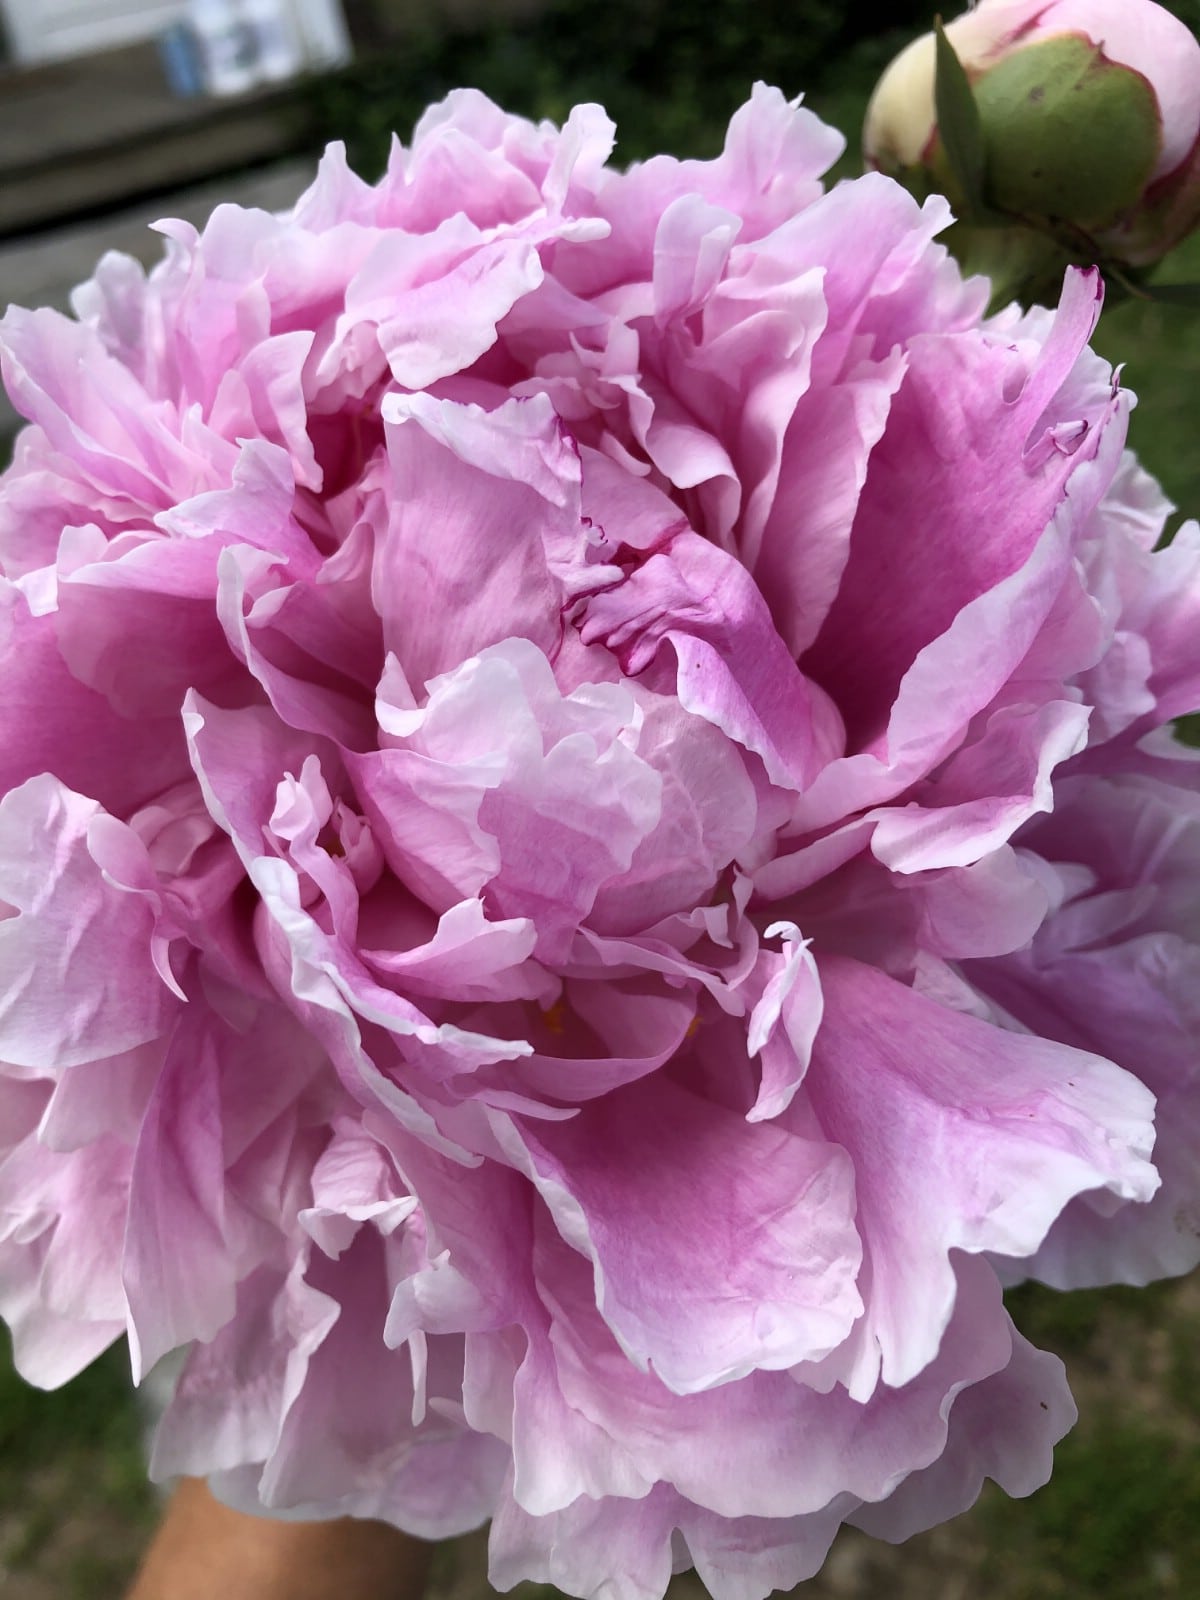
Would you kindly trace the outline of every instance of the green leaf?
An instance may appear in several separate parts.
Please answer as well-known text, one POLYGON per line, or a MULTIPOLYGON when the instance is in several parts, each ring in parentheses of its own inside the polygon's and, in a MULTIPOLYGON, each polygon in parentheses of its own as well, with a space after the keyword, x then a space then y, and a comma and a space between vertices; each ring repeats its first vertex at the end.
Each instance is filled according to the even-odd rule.
POLYGON ((940 18, 936 22, 935 106, 939 131, 948 166, 957 188, 970 212, 981 210, 984 203, 985 147, 980 113, 965 69, 946 36, 940 18))

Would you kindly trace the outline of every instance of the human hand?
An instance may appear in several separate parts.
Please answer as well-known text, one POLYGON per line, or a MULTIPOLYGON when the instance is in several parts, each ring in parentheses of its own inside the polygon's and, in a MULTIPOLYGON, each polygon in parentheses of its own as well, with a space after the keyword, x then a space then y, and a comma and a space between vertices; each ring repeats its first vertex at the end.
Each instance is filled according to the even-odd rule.
POLYGON ((433 1547, 380 1522, 344 1518, 320 1522, 289 1522, 249 1516, 221 1505, 200 1479, 184 1479, 175 1492, 127 1600, 421 1600, 433 1547))

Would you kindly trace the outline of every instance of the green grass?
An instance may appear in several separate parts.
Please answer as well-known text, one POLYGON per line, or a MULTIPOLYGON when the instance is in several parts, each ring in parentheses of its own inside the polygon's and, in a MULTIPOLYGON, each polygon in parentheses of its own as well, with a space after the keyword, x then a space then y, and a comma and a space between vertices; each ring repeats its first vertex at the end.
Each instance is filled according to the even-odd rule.
POLYGON ((979 1510, 999 1566, 1002 1600, 1150 1600, 1157 1596, 1194 1596, 1195 1590, 1186 1586, 1187 1575, 1200 1574, 1200 1454, 1193 1445, 1134 1418, 1101 1416, 1069 1437, 1059 1448, 1052 1483, 1027 1501, 1014 1502, 990 1494, 979 1510))
POLYGON ((2 1580, 6 1572, 12 1581, 29 1572, 52 1574, 57 1600, 98 1600, 118 1592, 129 1576, 139 1545, 155 1519, 158 1501, 146 1478, 138 1412, 131 1398, 128 1361, 123 1344, 114 1348, 71 1384, 50 1395, 27 1386, 13 1370, 7 1331, 0 1338, 0 1593, 7 1593, 2 1580))
POLYGON ((1021 1587, 1022 1600, 1049 1600, 1054 1593, 1094 1597, 1147 1594, 1200 1571, 1200 1455, 1192 1444, 1134 1419, 1118 1420, 1102 1416, 1087 1430, 1066 1441, 1059 1454, 1054 1491, 1035 1499, 1030 1508, 1035 1543, 1029 1576, 1021 1587))
POLYGON ((1058 1449, 1052 1482, 1028 1501, 1016 1503, 990 1495, 979 1510, 991 1548, 1006 1551, 1004 1600, 1150 1600, 1157 1596, 1194 1596, 1185 1575, 1200 1575, 1200 1299, 1187 1284, 1161 1283, 1146 1289, 1115 1288, 1065 1294, 1030 1285, 1008 1295, 1010 1310, 1029 1339, 1063 1356, 1080 1400, 1081 1422, 1058 1449))

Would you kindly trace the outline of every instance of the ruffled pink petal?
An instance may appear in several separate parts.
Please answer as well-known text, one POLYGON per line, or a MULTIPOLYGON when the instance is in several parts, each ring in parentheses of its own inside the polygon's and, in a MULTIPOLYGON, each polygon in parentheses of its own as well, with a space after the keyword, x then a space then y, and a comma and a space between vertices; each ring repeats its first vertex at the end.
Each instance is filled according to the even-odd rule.
POLYGON ((933 1358, 955 1294, 951 1249, 1025 1256, 1035 1251, 1069 1198, 1103 1186, 1122 1198, 1148 1200, 1159 1183, 1151 1163, 1153 1098, 1138 1080, 1104 1060, 1027 1035, 1010 1033, 942 1007, 861 963, 835 958, 819 962, 826 1009, 805 1088, 826 1135, 850 1151, 857 1177, 858 1221, 870 1263, 862 1288, 868 1311, 832 1364, 855 1397, 866 1399, 878 1383, 906 1383, 933 1358), (904 1048, 904 1037, 921 1040, 919 1054, 904 1048))
POLYGON ((535 1182, 564 1237, 595 1264, 597 1305, 629 1359, 680 1394, 691 1393, 736 1379, 755 1369, 775 1370, 823 1355, 843 1339, 862 1308, 853 1284, 858 1265, 850 1171, 836 1149, 784 1134, 769 1124, 756 1125, 654 1077, 590 1103, 571 1120, 501 1135, 503 1147, 535 1182), (719 1299, 708 1294, 701 1261, 724 1261, 719 1299), (629 1203, 654 1224, 632 1237, 622 1217, 629 1203), (701 1195, 715 1186, 731 1197, 719 1212, 707 1214, 701 1195), (735 1185, 722 1180, 743 1169, 748 1175, 735 1185), (756 1241, 753 1255, 744 1252, 747 1239, 756 1241), (734 1262, 744 1256, 746 1277, 734 1262))

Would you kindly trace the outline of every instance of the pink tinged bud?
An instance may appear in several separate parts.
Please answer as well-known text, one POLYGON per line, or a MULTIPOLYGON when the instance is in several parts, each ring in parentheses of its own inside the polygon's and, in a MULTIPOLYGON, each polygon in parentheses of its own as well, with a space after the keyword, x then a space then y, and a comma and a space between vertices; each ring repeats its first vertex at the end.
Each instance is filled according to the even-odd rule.
MULTIPOLYGON (((987 198, 994 207, 1017 216, 1061 222, 1103 237, 1106 247, 1133 263, 1153 261, 1194 226, 1197 216, 1196 148, 1200 129, 1200 45, 1179 19, 1150 0, 986 0, 948 26, 945 33, 968 74, 980 112, 987 157, 987 198)), ((867 163, 904 178, 912 188, 951 188, 934 112, 935 43, 929 34, 910 45, 888 68, 872 97, 863 131, 867 163)))
POLYGON ((1200 133, 1200 45, 1184 22, 1163 7, 1148 0, 1061 0, 1042 8, 1037 30, 1040 37, 1065 32, 1080 33, 1101 49, 1108 60, 1145 77, 1156 99, 1160 128, 1160 152, 1151 176, 1154 182, 1177 169, 1187 160, 1200 133))
POLYGON ((1185 161, 1165 177, 1151 184, 1138 205, 1106 238, 1105 244, 1119 259, 1133 266, 1150 266, 1200 225, 1200 141, 1198 137, 1185 161))
POLYGON ((875 88, 867 108, 863 132, 864 155, 868 166, 892 175, 899 175, 926 163, 937 140, 934 104, 935 82, 935 38, 931 32, 912 41, 889 65, 875 88))

